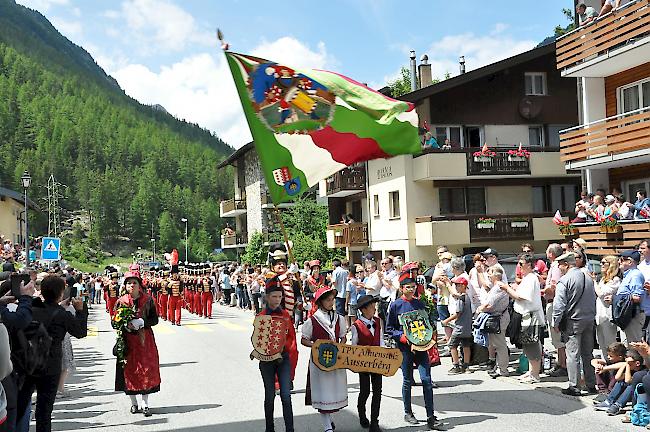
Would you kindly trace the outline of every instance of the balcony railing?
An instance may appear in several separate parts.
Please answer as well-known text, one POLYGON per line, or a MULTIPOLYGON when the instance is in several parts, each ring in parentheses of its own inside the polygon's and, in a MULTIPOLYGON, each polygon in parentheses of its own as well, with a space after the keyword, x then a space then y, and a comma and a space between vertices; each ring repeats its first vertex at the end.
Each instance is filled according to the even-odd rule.
POLYGON ((225 214, 236 211, 246 211, 246 201, 244 200, 229 199, 221 202, 221 211, 222 215, 225 214))
POLYGON ((368 246, 368 227, 367 223, 352 223, 350 224, 343 224, 329 225, 327 230, 332 230, 334 233, 334 247, 337 248, 347 247, 364 246, 368 246))
POLYGON ((564 69, 569 68, 599 55, 605 55, 611 50, 619 47, 634 38, 638 39, 650 35, 650 0, 637 0, 587 25, 581 27, 565 35, 556 41, 557 61, 557 69, 564 69))
POLYGON ((482 175, 526 175, 531 173, 530 166, 530 159, 525 157, 517 157, 508 154, 508 150, 516 150, 515 148, 509 149, 489 149, 493 151, 497 154, 492 157, 477 157, 473 156, 473 152, 466 153, 467 165, 467 172, 469 176, 482 175))
POLYGON ((359 166, 347 167, 331 176, 326 179, 326 192, 328 196, 337 195, 343 196, 357 193, 365 189, 366 177, 365 166, 359 166))
POLYGON ((222 242, 222 247, 233 247, 239 245, 244 245, 248 243, 248 238, 247 233, 241 232, 243 233, 239 233, 227 235, 225 234, 221 236, 222 242))
POLYGON ((471 241, 486 241, 509 240, 524 240, 533 239, 533 229, 532 216, 528 215, 488 216, 475 216, 469 218, 470 237, 471 241))
POLYGON ((647 149, 650 145, 650 106, 641 109, 618 115, 573 128, 560 131, 561 160, 566 162, 579 161, 606 156, 610 156, 636 150, 647 149))
POLYGON ((569 240, 580 237, 587 242, 586 248, 587 254, 600 255, 619 255, 622 251, 632 249, 637 246, 640 242, 650 237, 650 220, 632 220, 628 221, 620 221, 618 226, 608 233, 602 232, 600 224, 596 223, 575 224, 575 228, 572 234, 565 237, 569 240))

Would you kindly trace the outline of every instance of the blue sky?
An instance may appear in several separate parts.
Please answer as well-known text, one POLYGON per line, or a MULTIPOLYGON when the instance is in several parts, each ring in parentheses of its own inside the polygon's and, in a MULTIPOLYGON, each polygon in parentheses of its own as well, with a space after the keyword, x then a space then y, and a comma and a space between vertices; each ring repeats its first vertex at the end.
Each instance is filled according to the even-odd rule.
POLYGON ((215 28, 221 28, 234 51, 250 53, 298 67, 314 67, 335 70, 374 87, 380 87, 396 76, 401 66, 408 65, 408 50, 428 54, 434 75, 440 77, 447 71, 454 75, 458 72, 458 55, 465 55, 468 70, 526 51, 551 34, 555 25, 566 22, 560 9, 572 6, 572 0, 420 1, 359 0, 318 2, 319 8, 310 7, 317 2, 263 2, 255 0, 120 0, 16 0, 41 12, 68 38, 87 49, 107 72, 115 77, 128 94, 147 104, 159 103, 175 116, 194 122, 214 131, 227 142, 238 147, 249 141, 250 137, 232 82, 216 42, 215 28))

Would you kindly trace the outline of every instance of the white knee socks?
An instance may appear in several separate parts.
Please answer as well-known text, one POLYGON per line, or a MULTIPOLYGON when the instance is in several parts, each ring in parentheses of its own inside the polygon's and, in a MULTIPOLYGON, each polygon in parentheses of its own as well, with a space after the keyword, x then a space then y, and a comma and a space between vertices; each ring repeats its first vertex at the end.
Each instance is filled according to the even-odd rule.
POLYGON ((129 395, 129 398, 130 396, 132 406, 137 406, 139 405, 137 400, 136 395, 129 395))
POLYGON ((321 418, 323 426, 325 432, 331 432, 332 430, 331 417, 329 413, 320 413, 321 418))
POLYGON ((129 395, 131 402, 133 406, 138 406, 139 409, 143 409, 148 407, 148 394, 142 394, 144 395, 129 395), (140 396, 140 398, 136 397, 140 396), (140 399, 141 397, 141 401, 140 403, 140 399))
POLYGON ((142 397, 142 408, 148 408, 148 394, 144 394, 140 397, 142 397))

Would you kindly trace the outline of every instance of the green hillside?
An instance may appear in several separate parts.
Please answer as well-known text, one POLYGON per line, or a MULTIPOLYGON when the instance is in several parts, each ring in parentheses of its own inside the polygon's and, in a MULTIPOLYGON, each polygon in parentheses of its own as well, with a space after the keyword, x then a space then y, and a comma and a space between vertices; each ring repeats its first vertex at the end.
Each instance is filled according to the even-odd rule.
MULTIPOLYGON (((50 174, 69 188, 62 205, 69 211, 88 210, 91 219, 90 242, 95 248, 121 235, 131 238, 135 247, 149 244, 152 222, 160 236, 159 248, 180 247, 181 217, 188 217, 192 240, 190 244, 197 258, 216 246, 220 224, 218 202, 232 194, 232 173, 228 170, 217 171, 218 162, 233 149, 209 131, 177 119, 161 110, 142 105, 124 94, 115 81, 98 66, 87 52, 64 37, 39 13, 19 5, 12 0, 0 0, 0 164, 0 184, 20 191, 20 177, 25 168, 32 174, 34 187, 29 191, 35 202, 46 195, 45 187, 50 174)), ((34 218, 32 233, 42 234, 47 226, 47 214, 34 218)))

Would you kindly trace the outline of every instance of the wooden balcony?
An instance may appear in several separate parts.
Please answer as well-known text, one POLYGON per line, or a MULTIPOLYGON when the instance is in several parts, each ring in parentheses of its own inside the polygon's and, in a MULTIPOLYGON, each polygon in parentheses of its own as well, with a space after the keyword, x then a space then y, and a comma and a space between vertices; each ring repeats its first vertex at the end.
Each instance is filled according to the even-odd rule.
POLYGON ((647 150, 650 146, 650 107, 611 117, 588 124, 565 130, 560 133, 561 160, 570 164, 582 163, 584 165, 600 163, 621 159, 630 152, 641 150, 647 150))
MULTIPOLYGON (((557 58, 557 69, 566 70, 597 58, 607 59, 612 56, 612 51, 619 49, 627 44, 650 35, 650 0, 637 0, 587 25, 581 27, 565 35, 556 41, 557 58)), ((609 70, 604 76, 612 75, 616 70, 609 70)), ((646 60, 637 59, 641 64, 646 60)))
POLYGON ((510 215, 508 216, 481 216, 469 218, 470 241, 497 241, 506 239, 509 240, 533 240, 533 224, 532 217, 528 215, 510 215), (486 218, 494 222, 485 222, 486 218))
POLYGON ((246 200, 241 200, 231 199, 229 200, 221 201, 220 206, 220 217, 234 217, 246 213, 246 200))
POLYGON ((516 148, 506 149, 498 149, 489 149, 496 153, 496 155, 488 158, 484 157, 474 157, 471 151, 466 154, 467 166, 467 172, 468 176, 486 175, 531 175, 530 158, 520 158, 512 156, 508 154, 508 150, 516 150, 516 148))
POLYGON ((349 224, 344 224, 328 225, 328 246, 333 248, 358 247, 368 246, 368 227, 367 223, 353 223, 349 224))
POLYGON ((650 237, 650 220, 633 220, 631 221, 620 221, 617 232, 611 233, 602 233, 600 224, 594 223, 576 224, 573 234, 565 237, 568 241, 579 237, 583 239, 587 242, 586 250, 589 255, 619 255, 622 251, 632 249, 638 245, 641 241, 650 237))
POLYGON ((229 235, 225 235, 225 234, 221 236, 221 248, 230 248, 245 247, 248 243, 248 237, 247 233, 243 232, 241 233, 237 233, 229 235))
POLYGON ((364 164, 359 166, 355 166, 347 167, 331 176, 326 179, 326 194, 330 197, 343 197, 355 194, 365 190, 366 182, 366 172, 364 164))

